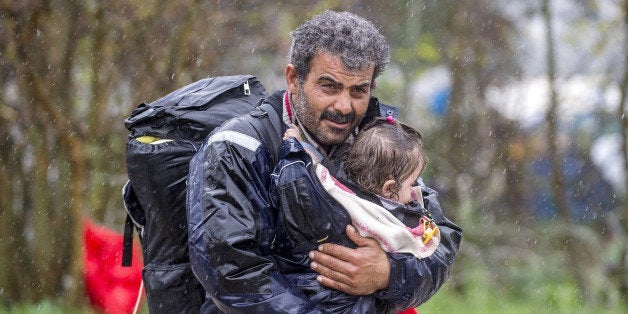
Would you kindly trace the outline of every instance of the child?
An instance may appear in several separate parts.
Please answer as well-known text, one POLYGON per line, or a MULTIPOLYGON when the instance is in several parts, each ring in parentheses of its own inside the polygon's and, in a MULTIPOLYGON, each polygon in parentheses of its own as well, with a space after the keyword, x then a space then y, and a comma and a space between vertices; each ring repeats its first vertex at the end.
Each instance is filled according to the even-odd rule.
POLYGON ((272 176, 273 201, 279 209, 276 237, 273 248, 280 259, 276 261, 280 271, 290 278, 290 274, 295 274, 295 281, 292 285, 299 288, 309 297, 315 300, 329 312, 360 312, 362 298, 345 294, 316 284, 316 274, 311 271, 307 254, 321 243, 328 242, 355 247, 345 234, 345 226, 350 223, 364 236, 375 238, 386 251, 400 253, 409 253, 419 258, 427 257, 434 252, 439 243, 438 227, 431 221, 430 216, 423 207, 420 189, 416 184, 419 176, 427 160, 423 154, 421 135, 415 130, 389 117, 378 118, 362 129, 344 159, 343 168, 335 172, 337 177, 331 176, 320 155, 308 143, 298 141, 301 137, 297 127, 293 126, 286 131, 280 154, 281 158, 272 176), (311 281, 302 279, 305 273, 311 273, 311 281))
MULTIPOLYGON (((348 211, 353 224, 362 236, 375 238, 386 251, 392 252, 411 253, 420 259, 432 254, 438 244, 438 228, 427 216, 420 217, 416 227, 409 228, 393 215, 396 208, 406 206, 421 206, 420 188, 416 184, 420 174, 427 161, 422 149, 422 137, 418 131, 390 117, 378 118, 365 127, 357 136, 344 161, 344 171, 347 177, 361 189, 377 195, 383 207, 359 197, 353 191, 330 175, 328 170, 317 161, 320 155, 306 143, 300 143, 316 163, 316 174, 326 191, 348 211), (416 201, 420 204, 410 204, 416 201)), ((284 140, 293 137, 301 141, 301 137, 296 126, 292 125, 285 133, 284 140)))

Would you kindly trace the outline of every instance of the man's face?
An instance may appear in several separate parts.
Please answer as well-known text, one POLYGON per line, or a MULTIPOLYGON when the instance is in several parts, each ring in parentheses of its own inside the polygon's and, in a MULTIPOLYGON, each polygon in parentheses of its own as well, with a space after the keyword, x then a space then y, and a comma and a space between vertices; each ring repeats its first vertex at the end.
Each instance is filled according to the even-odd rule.
POLYGON ((324 146, 339 144, 346 140, 352 131, 359 123, 367 110, 372 86, 371 82, 374 70, 373 64, 364 70, 348 71, 339 57, 326 53, 316 55, 311 61, 310 70, 303 84, 298 83, 295 69, 289 65, 286 70, 286 75, 289 89, 293 96, 293 108, 302 126, 316 139, 318 143, 324 146))

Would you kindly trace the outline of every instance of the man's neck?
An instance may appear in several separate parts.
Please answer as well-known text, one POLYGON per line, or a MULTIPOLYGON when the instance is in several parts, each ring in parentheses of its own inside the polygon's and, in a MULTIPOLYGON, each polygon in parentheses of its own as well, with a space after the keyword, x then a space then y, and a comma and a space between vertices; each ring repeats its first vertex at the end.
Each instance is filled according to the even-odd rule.
POLYGON ((334 152, 336 145, 322 145, 317 141, 315 139, 300 122, 292 106, 292 98, 290 93, 286 91, 283 99, 284 105, 283 120, 286 125, 295 124, 299 129, 302 135, 304 141, 308 142, 314 148, 325 157, 329 155, 334 152))

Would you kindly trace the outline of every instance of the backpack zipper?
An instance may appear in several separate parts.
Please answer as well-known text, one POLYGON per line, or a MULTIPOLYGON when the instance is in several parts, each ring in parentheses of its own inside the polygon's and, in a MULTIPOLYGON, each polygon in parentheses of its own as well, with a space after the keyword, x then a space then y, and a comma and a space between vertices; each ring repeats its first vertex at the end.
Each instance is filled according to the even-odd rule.
POLYGON ((244 95, 248 96, 249 94, 250 96, 251 92, 248 80, 246 81, 245 81, 243 85, 244 89, 244 95))

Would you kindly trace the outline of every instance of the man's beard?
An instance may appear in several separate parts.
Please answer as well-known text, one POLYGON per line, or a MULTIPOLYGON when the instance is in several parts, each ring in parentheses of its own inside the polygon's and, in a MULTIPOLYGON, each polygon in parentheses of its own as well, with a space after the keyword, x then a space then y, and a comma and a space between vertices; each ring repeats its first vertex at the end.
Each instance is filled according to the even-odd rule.
POLYGON ((299 86, 299 92, 293 105, 295 113, 297 116, 302 127, 321 145, 327 146, 340 144, 346 140, 357 124, 356 119, 356 114, 353 112, 345 115, 334 111, 328 110, 322 112, 320 116, 316 116, 314 111, 303 90, 302 86, 299 86), (344 130, 334 128, 324 127, 320 123, 323 119, 338 123, 348 123, 352 126, 344 130))

